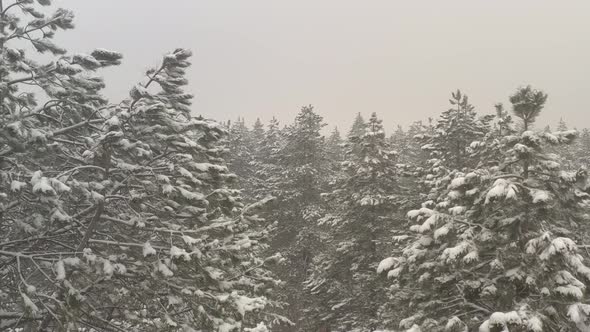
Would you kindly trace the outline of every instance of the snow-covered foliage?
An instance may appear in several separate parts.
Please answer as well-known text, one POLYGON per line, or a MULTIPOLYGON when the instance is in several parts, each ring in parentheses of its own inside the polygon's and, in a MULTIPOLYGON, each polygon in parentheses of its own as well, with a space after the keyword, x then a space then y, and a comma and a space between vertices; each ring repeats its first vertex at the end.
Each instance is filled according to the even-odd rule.
POLYGON ((266 268, 276 260, 262 258, 267 225, 256 214, 263 204, 244 207, 239 191, 229 187, 236 177, 225 167, 223 139, 228 133, 214 121, 190 115, 192 95, 183 91, 190 52, 179 48, 164 56, 161 65, 146 72, 148 79, 132 88, 129 99, 111 106, 99 93, 105 84, 94 73, 97 69, 118 64, 121 58, 118 53, 100 49, 90 53, 70 55, 50 42, 54 32, 72 28, 72 13, 61 9, 49 16, 34 8, 51 1, 20 1, 21 5, 8 7, 0 28, 2 39, 0 134, 0 286, 2 298, 0 305, 0 319, 2 328, 23 327, 29 330, 76 330, 157 331, 182 329, 186 331, 234 331, 250 327, 255 331, 267 331, 266 327, 288 320, 264 310, 278 304, 268 296, 279 282, 266 268), (25 51, 10 48, 11 42, 19 38, 31 42, 36 50, 53 54, 54 62, 39 64, 29 59, 25 51), (19 85, 32 83, 40 87, 42 95, 19 91, 19 85))
POLYGON ((510 96, 512 114, 497 103, 494 115, 478 116, 463 92, 452 93, 451 107, 436 120, 418 121, 405 129, 398 125, 389 138, 375 112, 366 120, 359 112, 344 140, 337 128, 324 138, 324 119, 311 105, 303 107, 293 122, 282 127, 274 117, 266 128, 258 118, 250 129, 243 118, 225 124, 192 115, 192 95, 184 90, 191 52, 180 48, 165 55, 158 66, 147 71, 145 80, 131 87, 127 100, 110 102, 100 94, 106 85, 98 75, 102 69, 120 64, 123 55, 103 48, 72 54, 53 43, 55 35, 73 28, 74 15, 66 9, 53 10, 52 0, 0 1, 0 331, 210 331, 214 332, 325 331, 495 332, 590 331, 588 224, 590 217, 590 186, 586 169, 590 161, 590 130, 570 130, 563 118, 555 131, 532 127, 543 108, 548 95, 527 85, 510 96))
MULTIPOLYGON (((483 162, 478 162, 476 168, 469 168, 467 163, 458 170, 451 170, 434 183, 434 187, 421 209, 408 212, 411 236, 405 241, 400 254, 380 264, 380 273, 388 275, 392 281, 391 295, 398 308, 410 304, 405 314, 413 318, 407 327, 416 325, 427 331, 508 331, 517 330, 536 331, 557 330, 564 327, 588 329, 585 310, 578 305, 586 296, 586 286, 590 279, 590 270, 576 242, 585 238, 575 229, 584 230, 584 214, 588 204, 585 183, 585 171, 565 177, 555 157, 543 151, 550 145, 570 143, 576 133, 555 133, 550 135, 529 131, 523 131, 519 134, 511 133, 494 143, 496 154, 479 154, 483 162)), ((485 144, 474 147, 474 151, 486 148, 485 144)))
POLYGON ((453 93, 450 102, 453 107, 442 113, 431 133, 424 134, 419 136, 419 141, 423 144, 421 149, 430 152, 432 158, 439 159, 445 167, 454 168, 458 168, 474 164, 474 160, 470 159, 470 153, 472 143, 482 139, 487 131, 488 125, 486 119, 478 119, 474 108, 469 102, 467 96, 459 91, 453 93))
POLYGON ((374 112, 365 125, 365 133, 359 137, 355 136, 351 139, 347 156, 343 164, 344 176, 334 186, 334 190, 324 196, 332 208, 331 213, 321 221, 328 229, 324 242, 323 252, 314 259, 314 270, 304 285, 319 303, 319 308, 307 314, 337 330, 353 330, 364 331, 379 326, 378 314, 379 300, 382 296, 380 281, 374 279, 374 271, 387 269, 394 263, 392 258, 384 260, 378 267, 374 264, 379 257, 377 244, 382 237, 386 229, 392 225, 393 215, 399 200, 399 191, 395 152, 391 151, 384 134, 381 122, 374 112), (320 309, 330 307, 329 311, 320 309))

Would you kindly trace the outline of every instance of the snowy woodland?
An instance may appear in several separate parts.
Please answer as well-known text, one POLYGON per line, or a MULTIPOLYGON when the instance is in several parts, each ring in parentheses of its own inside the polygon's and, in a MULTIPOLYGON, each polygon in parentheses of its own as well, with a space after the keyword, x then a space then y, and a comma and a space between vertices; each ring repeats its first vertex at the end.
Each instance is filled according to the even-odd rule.
POLYGON ((52 42, 54 34, 74 28, 74 15, 68 10, 54 8, 50 0, 0 1, 0 331, 217 331, 221 332, 318 331, 505 332, 590 331, 590 299, 585 290, 590 281, 590 187, 586 168, 590 162, 590 131, 572 129, 563 120, 554 128, 535 123, 549 95, 533 86, 515 87, 507 105, 497 104, 495 109, 476 109, 462 91, 453 91, 438 117, 417 122, 406 128, 383 124, 377 113, 362 111, 347 130, 330 129, 314 106, 304 106, 290 123, 241 118, 231 122, 193 116, 186 76, 192 53, 184 49, 171 50, 130 89, 126 100, 107 100, 103 95, 102 68, 120 65, 124 55, 105 49, 90 50, 85 54, 72 54, 52 42))

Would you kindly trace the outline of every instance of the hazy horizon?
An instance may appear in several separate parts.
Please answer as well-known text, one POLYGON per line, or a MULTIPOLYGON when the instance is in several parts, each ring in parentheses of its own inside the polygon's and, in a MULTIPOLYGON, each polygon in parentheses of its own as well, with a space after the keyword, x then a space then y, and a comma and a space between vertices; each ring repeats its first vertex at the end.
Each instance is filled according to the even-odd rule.
POLYGON ((447 108, 450 92, 458 88, 467 94, 480 114, 493 112, 495 103, 504 101, 518 86, 530 84, 549 93, 549 100, 537 126, 554 125, 562 118, 572 127, 590 127, 590 122, 583 112, 590 106, 582 88, 590 85, 590 70, 586 64, 590 54, 590 22, 586 20, 590 2, 578 0, 565 2, 524 0, 516 2, 503 0, 494 2, 466 0, 406 2, 378 0, 367 2, 329 0, 278 2, 269 0, 239 1, 207 1, 179 0, 165 7, 161 1, 147 0, 114 1, 58 0, 58 5, 75 10, 77 28, 57 37, 57 42, 73 52, 88 52, 96 47, 121 51, 125 57, 122 65, 104 72, 107 83, 106 95, 114 101, 126 97, 130 86, 142 79, 144 70, 158 63, 160 56, 177 47, 189 48, 194 52, 193 65, 189 73, 190 91, 196 95, 193 107, 195 113, 222 121, 244 117, 249 125, 259 116, 265 123, 274 115, 284 124, 290 123, 302 105, 313 104, 329 125, 347 131, 357 111, 367 116, 374 111, 382 118, 388 132, 400 124, 406 126, 414 121, 434 117, 447 108))

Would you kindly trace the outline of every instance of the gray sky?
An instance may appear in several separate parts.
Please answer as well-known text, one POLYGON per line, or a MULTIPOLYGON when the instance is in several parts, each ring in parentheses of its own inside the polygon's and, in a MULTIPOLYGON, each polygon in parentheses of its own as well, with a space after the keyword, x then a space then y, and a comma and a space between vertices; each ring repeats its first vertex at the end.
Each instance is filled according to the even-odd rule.
POLYGON ((129 87, 142 78, 144 69, 157 64, 161 55, 177 47, 191 48, 195 54, 189 76, 191 92, 196 95, 194 113, 221 120, 244 116, 250 124, 259 116, 266 122, 275 114, 283 124, 291 121, 302 105, 312 104, 331 126, 336 125, 347 130, 357 111, 367 115, 376 110, 388 129, 432 116, 447 109, 450 91, 459 88, 466 92, 480 113, 491 113, 495 102, 507 102, 507 98, 519 85, 530 84, 549 93, 549 101, 539 124, 555 125, 561 116, 572 126, 590 127, 590 97, 590 0, 426 0, 422 1, 378 0, 167 0, 57 0, 58 5, 75 10, 77 29, 58 37, 58 41, 72 51, 86 52, 94 48, 106 48, 122 52, 125 57, 123 65, 106 73, 108 96, 116 100, 126 96, 129 87))

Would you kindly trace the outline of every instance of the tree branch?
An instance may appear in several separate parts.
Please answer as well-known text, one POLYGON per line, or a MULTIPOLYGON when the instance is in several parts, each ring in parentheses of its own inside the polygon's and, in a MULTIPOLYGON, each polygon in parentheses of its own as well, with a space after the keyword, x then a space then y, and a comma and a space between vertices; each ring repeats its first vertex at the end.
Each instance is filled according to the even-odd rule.
POLYGON ((105 205, 104 201, 100 201, 97 206, 95 215, 88 226, 84 235, 84 237, 78 246, 77 250, 78 252, 82 252, 84 248, 86 248, 87 245, 89 240, 93 234, 104 210, 104 205, 105 205))

